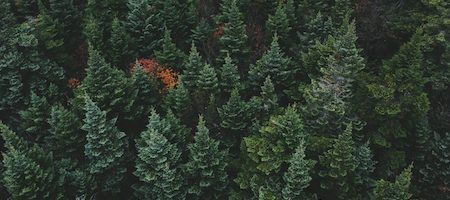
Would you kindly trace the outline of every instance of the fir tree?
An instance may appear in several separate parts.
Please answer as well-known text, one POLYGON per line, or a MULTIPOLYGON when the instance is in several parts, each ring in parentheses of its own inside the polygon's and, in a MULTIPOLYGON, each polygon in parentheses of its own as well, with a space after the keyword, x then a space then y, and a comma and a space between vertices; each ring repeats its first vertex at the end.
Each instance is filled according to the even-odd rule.
POLYGON ((335 35, 335 29, 331 20, 331 18, 323 16, 319 11, 316 16, 310 20, 305 24, 305 30, 300 33, 299 36, 301 46, 300 49, 303 52, 308 52, 308 49, 313 46, 317 42, 315 41, 321 42, 319 43, 324 42, 327 37, 331 35, 335 35))
POLYGON ((197 86, 199 91, 202 92, 209 94, 213 94, 217 92, 218 90, 218 80, 217 75, 214 69, 209 64, 205 64, 201 70, 200 70, 198 78, 196 81, 197 86))
POLYGON ((331 8, 333 17, 335 22, 341 22, 346 16, 351 15, 353 10, 352 5, 352 1, 350 0, 336 0, 334 3, 333 7, 331 8))
POLYGON ((202 116, 200 116, 197 128, 197 131, 194 137, 194 143, 188 145, 189 153, 189 160, 186 166, 186 171, 188 179, 188 183, 189 187, 188 192, 192 197, 194 199, 220 199, 228 184, 228 177, 225 169, 227 165, 226 159, 227 155, 226 151, 219 149, 219 142, 209 137, 209 130, 206 126, 202 116))
POLYGON ((181 176, 179 168, 177 166, 181 154, 176 145, 169 142, 169 140, 165 137, 161 131, 165 131, 164 129, 160 130, 166 126, 164 122, 160 121, 159 116, 153 111, 149 119, 149 123, 146 131, 142 132, 139 139, 136 140, 136 145, 138 158, 136 161, 136 170, 134 173, 144 184, 138 187, 139 193, 143 194, 142 198, 149 199, 184 199, 186 194, 183 190, 183 180, 181 176))
POLYGON ((100 50, 105 49, 106 44, 105 44, 104 40, 104 35, 103 35, 105 31, 100 22, 99 19, 95 18, 94 16, 90 15, 85 20, 83 32, 86 39, 89 42, 90 46, 96 49, 100 50))
POLYGON ((274 15, 269 15, 268 19, 266 23, 266 26, 268 30, 268 34, 271 36, 278 35, 283 46, 288 44, 286 42, 289 36, 289 33, 291 29, 286 11, 286 5, 282 3, 279 3, 277 7, 274 15))
POLYGON ((412 163, 411 165, 405 169, 404 169, 402 173, 396 177, 395 182, 391 182, 383 180, 383 179, 378 181, 375 190, 375 199, 380 200, 406 200, 410 199, 413 195, 409 192, 409 188, 411 183, 412 167, 412 163))
POLYGON ((286 57, 280 48, 278 42, 278 36, 275 35, 268 51, 257 61, 255 65, 251 65, 248 74, 251 84, 255 86, 261 86, 264 81, 266 77, 270 75, 275 85, 287 85, 291 84, 293 80, 293 76, 296 71, 291 65, 291 61, 290 58, 286 57))
POLYGON ((81 160, 83 153, 83 146, 85 142, 85 138, 83 133, 79 131, 82 125, 80 120, 74 113, 60 105, 52 107, 48 121, 50 126, 49 133, 50 133, 47 142, 48 147, 55 153, 55 158, 61 159, 62 158, 78 159, 81 160))
POLYGON ((33 91, 31 95, 30 106, 25 110, 20 112, 22 120, 22 129, 26 132, 27 138, 31 141, 37 142, 38 143, 43 144, 47 136, 46 134, 50 126, 47 121, 50 117, 50 113, 51 107, 48 102, 46 98, 37 96, 33 91))
POLYGON ((189 92, 186 88, 183 83, 179 83, 176 87, 169 90, 167 96, 166 94, 165 102, 165 106, 166 110, 171 110, 176 116, 184 121, 190 121, 192 113, 193 107, 189 92))
POLYGON ((246 102, 242 100, 239 94, 239 89, 234 89, 231 93, 231 95, 226 104, 225 104, 220 108, 218 108, 219 115, 221 120, 220 125, 223 129, 223 134, 230 134, 225 138, 233 138, 233 141, 236 145, 238 142, 248 126, 248 106, 246 102))
POLYGON ((332 148, 324 153, 324 155, 320 156, 320 164, 323 168, 319 174, 322 179, 320 186, 328 193, 323 196, 336 197, 340 199, 346 199, 355 195, 352 191, 354 189, 352 183, 352 179, 354 175, 355 170, 358 164, 356 158, 354 154, 355 150, 355 146, 352 137, 352 124, 349 124, 345 130, 334 142, 332 148))
POLYGON ((283 178, 287 185, 283 189, 282 193, 284 199, 304 199, 308 197, 308 195, 305 190, 305 189, 309 187, 310 181, 312 180, 311 173, 312 169, 317 162, 313 160, 309 160, 305 159, 305 148, 302 142, 296 150, 289 162, 290 163, 289 167, 287 171, 283 176, 283 178))
POLYGON ((219 74, 219 81, 220 89, 224 92, 228 93, 232 91, 235 88, 239 86, 240 81, 240 77, 239 72, 237 67, 233 62, 230 56, 229 57, 228 53, 226 58, 225 56, 224 63, 221 68, 219 74))
POLYGON ((165 116, 164 119, 169 126, 170 124, 169 132, 165 135, 168 140, 173 144, 176 144, 179 150, 180 149, 181 150, 186 149, 187 143, 190 141, 190 137, 191 129, 185 126, 182 122, 172 111, 173 110, 169 110, 165 116))
POLYGON ((123 180, 126 169, 123 165, 123 161, 128 144, 125 133, 121 132, 115 125, 117 118, 107 120, 106 116, 106 112, 101 110, 87 95, 86 97, 84 110, 86 111, 84 121, 82 128, 87 133, 86 138, 87 141, 84 152, 89 162, 89 173, 95 176, 97 184, 102 192, 110 193, 120 192, 119 185, 122 180, 123 180))
POLYGON ((355 156, 358 164, 355 169, 354 181, 355 187, 357 193, 356 195, 360 199, 373 199, 373 189, 375 188, 376 182, 371 176, 375 169, 376 161, 373 160, 373 153, 369 147, 369 143, 367 142, 359 147, 355 149, 355 156))
POLYGON ((129 59, 134 56, 130 46, 130 38, 127 33, 125 25, 116 17, 113 21, 111 27, 111 36, 109 39, 109 48, 107 52, 110 63, 114 66, 125 69, 127 68, 131 60, 129 59))
POLYGON ((221 16, 223 16, 225 22, 223 35, 219 39, 218 43, 219 43, 220 50, 218 59, 222 63, 224 59, 228 54, 238 66, 241 70, 247 61, 248 57, 249 50, 247 44, 248 37, 246 34, 245 25, 242 19, 243 18, 242 14, 239 10, 236 0, 226 0, 222 5, 222 11, 221 16))
POLYGON ((173 42, 171 36, 171 32, 166 26, 164 33, 164 37, 162 43, 162 47, 160 51, 155 51, 155 56, 159 63, 163 65, 179 71, 182 69, 182 65, 184 62, 185 57, 186 57, 183 52, 179 49, 177 47, 173 42))
POLYGON ((3 155, 3 163, 5 170, 2 176, 4 185, 11 196, 12 199, 57 199, 59 198, 55 191, 57 175, 54 168, 52 154, 44 151, 43 149, 36 145, 31 145, 20 138, 5 125, 0 122, 0 131, 7 151, 3 155))
POLYGON ((194 43, 192 43, 192 44, 189 56, 187 60, 184 65, 183 74, 181 79, 187 89, 188 88, 189 90, 193 90, 197 88, 197 82, 196 82, 199 76, 200 71, 204 65, 204 63, 194 43))
POLYGON ((12 32, 15 26, 15 18, 13 13, 12 12, 11 5, 9 1, 3 1, 1 2, 0 3, 0 26, 3 27, 0 31, 0 41, 1 45, 0 46, 1 48, 0 53, 3 53, 4 49, 8 44, 12 38, 11 36, 13 32, 12 32))
POLYGON ((150 112, 152 106, 157 106, 158 101, 161 99, 158 85, 157 80, 153 77, 148 75, 143 69, 139 62, 136 62, 135 66, 135 70, 132 77, 133 88, 136 90, 136 97, 133 103, 132 107, 134 119, 145 119, 150 112))

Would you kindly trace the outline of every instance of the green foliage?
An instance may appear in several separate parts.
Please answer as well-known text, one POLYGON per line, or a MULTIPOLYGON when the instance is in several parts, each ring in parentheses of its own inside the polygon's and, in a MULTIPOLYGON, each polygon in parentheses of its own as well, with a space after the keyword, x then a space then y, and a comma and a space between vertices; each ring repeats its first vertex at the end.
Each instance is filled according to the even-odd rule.
POLYGON ((27 109, 20 112, 22 120, 22 128, 26 133, 29 140, 42 144, 45 140, 48 135, 46 134, 50 126, 48 120, 50 117, 50 113, 51 107, 48 102, 46 98, 38 96, 33 92, 31 95, 30 105, 27 109))
POLYGON ((375 199, 380 200, 406 200, 411 199, 412 195, 409 191, 410 183, 411 185, 412 167, 412 163, 411 165, 405 169, 404 169, 402 173, 396 177, 395 182, 392 182, 386 181, 382 179, 378 181, 377 180, 377 185, 375 189, 375 199))
POLYGON ((373 199, 373 189, 375 188, 376 184, 375 180, 372 177, 372 173, 374 172, 375 168, 376 161, 373 160, 373 154, 369 146, 368 141, 361 146, 355 149, 355 156, 358 163, 355 170, 354 179, 355 189, 358 193, 356 195, 358 199, 373 199))
POLYGON ((177 48, 175 44, 173 42, 171 36, 171 32, 169 29, 165 28, 163 41, 162 42, 162 50, 158 51, 155 52, 155 56, 159 63, 160 63, 165 66, 169 67, 173 69, 177 69, 178 71, 183 67, 181 66, 184 62, 185 56, 183 52, 177 48))
POLYGON ((201 70, 200 71, 196 81, 197 86, 199 91, 208 94, 213 94, 217 92, 218 90, 218 78, 214 68, 209 64, 205 64, 201 70))
POLYGON ((86 97, 84 109, 86 113, 83 122, 82 130, 86 131, 86 141, 84 153, 88 160, 89 164, 89 173, 95 176, 97 184, 102 192, 110 193, 119 192, 120 190, 119 185, 123 178, 126 171, 126 169, 123 165, 125 151, 128 146, 126 135, 115 127, 115 125, 117 118, 109 120, 106 117, 106 112, 101 110, 87 95, 86 97))
POLYGON ((135 66, 135 70, 132 77, 132 86, 136 91, 136 97, 133 103, 132 108, 132 112, 133 116, 132 119, 143 119, 147 117, 150 112, 152 106, 156 106, 159 100, 161 99, 157 80, 153 76, 149 76, 143 69, 139 62, 136 62, 135 66))
MULTIPOLYGON (((335 31, 333 27, 333 22, 332 24, 331 18, 323 16, 321 12, 318 12, 316 16, 310 20, 305 24, 305 30, 299 35, 300 39, 301 47, 301 51, 306 52, 308 52, 309 48, 309 47, 318 48, 322 47, 319 44, 325 40, 329 35, 334 35, 335 31), (321 42, 318 44, 315 42, 317 41, 321 42)), ((315 52, 315 50, 309 50, 310 54, 315 52)))
POLYGON ((200 71, 203 67, 205 65, 194 43, 192 43, 190 51, 188 58, 184 64, 183 75, 181 79, 187 89, 192 90, 196 89, 197 84, 197 80, 200 74, 199 73, 200 71))
POLYGON ((117 17, 112 21, 111 30, 111 36, 109 39, 109 47, 107 51, 108 59, 112 65, 121 68, 128 68, 131 60, 134 56, 130 46, 130 37, 127 33, 126 28, 122 21, 120 21, 117 17))
POLYGON ((153 110, 146 130, 140 134, 140 138, 136 140, 136 145, 138 158, 136 161, 136 170, 134 173, 143 184, 136 187, 139 193, 143 195, 141 198, 150 199, 184 199, 186 194, 183 187, 183 180, 180 173, 180 170, 177 166, 181 153, 175 144, 171 143, 164 135, 168 127, 165 121, 161 121, 158 115, 153 110))
POLYGON ((192 199, 220 199, 228 184, 228 176, 225 170, 227 166, 227 151, 219 149, 219 145, 220 143, 209 136, 209 130, 206 126, 202 116, 200 116, 196 132, 194 138, 194 143, 188 144, 189 154, 189 160, 186 164, 185 169, 187 174, 189 187, 188 192, 192 197, 192 199))
POLYGON ((228 53, 226 58, 225 56, 224 63, 220 69, 219 74, 219 80, 220 89, 224 92, 228 93, 232 91, 235 87, 236 88, 240 86, 240 80, 241 80, 238 69, 236 65, 232 60, 228 53))
POLYGON ((240 98, 238 89, 234 89, 231 93, 231 95, 227 102, 220 108, 218 108, 219 115, 221 120, 220 125, 223 129, 223 134, 230 134, 230 136, 228 137, 240 139, 242 135, 245 131, 248 126, 248 107, 247 103, 240 98))
POLYGON ((186 88, 183 83, 179 83, 176 87, 169 90, 167 96, 166 94, 165 102, 165 106, 167 110, 172 110, 174 115, 175 115, 181 119, 186 120, 188 120, 192 114, 192 111, 193 107, 189 92, 186 88))
POLYGON ((285 4, 279 3, 274 14, 273 15, 269 15, 266 25, 268 32, 270 36, 274 36, 276 34, 280 37, 282 41, 285 41, 291 29, 289 22, 289 18, 288 18, 286 9, 287 9, 285 4))
POLYGON ((286 185, 283 189, 282 193, 284 199, 304 199, 308 196, 305 189, 308 188, 312 179, 311 174, 312 169, 317 162, 313 160, 309 160, 305 159, 305 148, 302 142, 296 150, 289 162, 290 163, 289 167, 287 171, 283 176, 286 185))

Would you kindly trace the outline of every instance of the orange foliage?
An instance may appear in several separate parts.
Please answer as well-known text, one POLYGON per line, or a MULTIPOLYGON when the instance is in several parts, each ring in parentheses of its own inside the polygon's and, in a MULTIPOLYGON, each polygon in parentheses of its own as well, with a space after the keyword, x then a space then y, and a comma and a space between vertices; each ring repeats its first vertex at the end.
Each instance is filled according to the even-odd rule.
MULTIPOLYGON (((143 70, 151 76, 157 77, 163 84, 164 86, 163 91, 172 88, 176 86, 178 82, 178 74, 171 69, 165 67, 161 65, 154 59, 147 59, 143 58, 136 61, 142 66, 143 70)), ((131 65, 131 72, 134 73, 136 64, 131 65)))
POLYGON ((75 89, 76 88, 77 88, 80 83, 80 80, 76 78, 71 78, 68 80, 68 84, 69 88, 75 89))
POLYGON ((218 39, 224 34, 224 24, 220 24, 222 25, 219 25, 213 33, 213 38, 217 40, 218 39))

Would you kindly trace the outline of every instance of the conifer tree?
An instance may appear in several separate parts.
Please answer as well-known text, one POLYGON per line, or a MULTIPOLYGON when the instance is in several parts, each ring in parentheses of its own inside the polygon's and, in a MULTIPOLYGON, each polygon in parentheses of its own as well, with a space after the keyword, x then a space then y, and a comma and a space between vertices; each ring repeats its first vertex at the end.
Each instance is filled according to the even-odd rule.
POLYGON ((237 143, 240 139, 242 134, 246 129, 248 125, 247 118, 248 120, 248 105, 243 101, 239 95, 239 89, 234 89, 231 93, 231 95, 227 102, 220 108, 218 108, 219 115, 221 120, 220 125, 223 129, 223 134, 231 134, 226 138, 230 138, 239 139, 237 140, 233 141, 237 143))
POLYGON ((184 199, 186 194, 183 187, 183 182, 178 165, 181 153, 175 144, 169 142, 169 140, 163 135, 162 131, 167 131, 165 122, 161 121, 158 115, 153 110, 147 126, 147 130, 141 133, 140 138, 136 140, 136 145, 138 158, 136 161, 136 170, 134 173, 144 184, 137 187, 138 193, 144 195, 140 198, 151 199, 184 199))
POLYGON ((26 133, 28 140, 36 142, 42 144, 45 140, 48 135, 46 134, 50 126, 48 123, 48 119, 50 118, 50 113, 51 107, 45 97, 41 97, 32 92, 31 97, 30 103, 29 107, 25 110, 21 111, 20 113, 22 120, 22 128, 26 133))
POLYGON ((90 45, 90 47, 92 47, 99 50, 100 51, 104 49, 105 49, 106 44, 105 43, 104 35, 103 35, 105 31, 104 28, 98 19, 91 15, 86 17, 84 25, 83 33, 90 45))
POLYGON ((161 50, 155 52, 155 56, 158 61, 158 62, 167 67, 169 67, 178 71, 182 70, 182 65, 184 62, 185 57, 186 57, 183 52, 179 49, 177 47, 173 42, 171 36, 171 31, 165 27, 164 36, 162 43, 162 47, 161 50))
POLYGON ((18 136, 4 124, 0 123, 0 132, 3 139, 6 151, 3 155, 3 163, 5 170, 2 175, 4 185, 11 196, 12 199, 57 199, 59 198, 55 190, 57 175, 54 168, 52 154, 44 151, 43 149, 36 145, 31 145, 18 136))
POLYGON ((192 90, 196 89, 198 76, 201 69, 203 68, 204 64, 200 55, 194 43, 192 43, 188 59, 187 60, 184 65, 183 74, 181 79, 187 89, 192 90))
POLYGON ((401 174, 396 177, 395 182, 392 182, 386 181, 382 179, 378 181, 377 180, 377 185, 375 189, 375 199, 378 200, 406 200, 411 199, 412 195, 409 191, 410 183, 411 185, 412 167, 412 163, 411 165, 403 170, 401 174))
POLYGON ((217 74, 214 69, 214 68, 209 65, 210 64, 205 64, 201 70, 200 70, 198 78, 196 81, 197 86, 199 91, 208 94, 213 94, 217 92, 218 90, 218 79, 217 74))
POLYGON ((225 22, 223 35, 219 39, 218 43, 219 43, 220 50, 218 59, 220 63, 223 63, 224 59, 228 54, 238 66, 240 70, 245 64, 247 62, 249 51, 247 44, 248 37, 246 34, 245 25, 242 18, 243 18, 242 14, 239 10, 236 0, 228 0, 223 2, 222 7, 222 11, 221 15, 224 19, 225 22))
POLYGON ((179 118, 186 122, 186 121, 190 121, 192 113, 193 107, 189 92, 186 88, 183 83, 179 83, 176 87, 169 90, 167 96, 166 94, 165 102, 165 106, 166 110, 170 110, 179 118))
POLYGON ((304 199, 309 197, 305 190, 309 185, 312 178, 310 174, 313 168, 316 163, 317 162, 313 160, 309 160, 305 159, 305 148, 302 142, 296 150, 289 162, 290 163, 289 167, 287 171, 283 176, 284 181, 286 182, 286 186, 282 189, 283 199, 304 199))
POLYGON ((262 57, 257 61, 255 65, 251 65, 248 74, 251 84, 255 86, 261 86, 267 76, 271 76, 272 80, 275 85, 288 85, 292 83, 293 76, 296 71, 291 65, 291 59, 285 56, 280 47, 278 43, 278 36, 275 35, 268 51, 264 53, 262 57))
POLYGON ((287 45, 286 41, 288 41, 289 33, 291 29, 286 11, 286 5, 282 3, 279 3, 274 14, 273 15, 269 15, 268 19, 266 23, 266 26, 268 30, 268 34, 273 37, 276 33, 277 34, 281 41, 282 45, 287 45))
POLYGON ((308 52, 309 47, 313 46, 316 42, 316 41, 323 42, 324 42, 327 37, 331 35, 335 35, 335 29, 332 22, 330 17, 326 18, 328 17, 323 16, 321 12, 318 12, 316 16, 310 20, 305 24, 305 30, 300 33, 299 36, 301 46, 300 49, 303 52, 308 52))
POLYGON ((270 77, 271 76, 267 76, 265 80, 263 85, 261 87, 261 91, 259 95, 251 98, 249 104, 250 110, 251 110, 250 114, 251 114, 253 118, 257 118, 260 122, 264 122, 267 121, 271 114, 275 114, 274 113, 277 109, 279 107, 277 94, 275 93, 275 89, 270 77))
POLYGON ((117 17, 112 21, 111 30, 111 36, 109 39, 109 48, 107 52, 108 59, 112 65, 124 69, 128 68, 130 62, 130 58, 133 58, 134 56, 130 46, 130 38, 127 33, 125 25, 117 17))
POLYGON ((95 176, 96 182, 101 192, 108 194, 114 193, 120 191, 119 184, 123 180, 126 169, 123 165, 125 151, 128 146, 126 135, 115 127, 115 125, 117 118, 108 120, 106 116, 106 112, 101 110, 90 98, 89 96, 86 96, 85 105, 84 109, 86 113, 83 122, 82 130, 86 131, 87 135, 86 136, 87 144, 86 142, 84 152, 89 162, 88 167, 89 173, 95 176))
POLYGON ((235 88, 239 86, 240 81, 240 77, 238 69, 236 65, 228 54, 227 53, 227 57, 225 57, 224 62, 219 72, 219 80, 220 89, 224 92, 228 93, 232 91, 235 88))
POLYGON ((183 149, 186 149, 187 144, 190 140, 190 132, 191 132, 190 128, 186 127, 178 117, 174 114, 172 110, 169 110, 165 116, 164 119, 166 122, 170 127, 169 129, 170 131, 165 135, 168 140, 173 144, 177 145, 178 149, 183 153, 183 149))
POLYGON ((0 26, 3 27, 0 31, 0 47, 2 47, 2 50, 0 50, 0 53, 3 53, 5 46, 9 43, 12 38, 12 32, 15 26, 15 18, 13 13, 12 12, 11 5, 9 1, 3 1, 1 2, 0 3, 0 26))
POLYGON ((355 156, 358 164, 355 169, 354 182, 355 186, 354 186, 357 193, 356 196, 360 199, 373 199, 373 189, 375 188, 376 182, 371 176, 375 169, 376 161, 373 160, 373 154, 369 146, 369 142, 366 142, 361 146, 355 149, 355 156))
POLYGON ((188 192, 191 195, 192 199, 220 199, 228 184, 228 177, 225 169, 227 166, 227 151, 219 149, 219 142, 209 136, 209 129, 205 126, 205 122, 202 116, 200 116, 197 128, 197 131, 194 137, 194 143, 188 145, 189 153, 189 160, 185 167, 188 179, 188 183, 189 187, 188 192))
POLYGON ((352 191, 354 190, 352 183, 352 179, 354 175, 355 170, 358 164, 354 153, 355 151, 355 146, 354 142, 352 138, 352 124, 348 124, 345 130, 334 142, 331 149, 325 152, 324 155, 320 156, 320 164, 323 168, 319 174, 322 179, 320 186, 327 192, 322 195, 332 197, 337 197, 340 199, 346 199, 351 197, 355 195, 352 191))
POLYGON ((132 82, 127 78, 123 72, 110 66, 100 54, 97 50, 90 48, 89 51, 87 74, 81 86, 81 90, 91 97, 93 101, 95 101, 99 107, 109 113, 116 115, 120 114, 121 115, 129 114, 132 104, 136 94, 132 88, 132 82))
POLYGON ((50 133, 46 142, 48 146, 54 153, 55 158, 59 159, 64 158, 77 159, 81 160, 83 156, 83 146, 85 143, 85 138, 83 133, 79 131, 82 125, 82 122, 74 113, 60 105, 57 105, 52 107, 48 121, 50 126, 49 133, 50 133))
POLYGON ((157 106, 158 101, 161 99, 158 84, 154 77, 148 75, 143 69, 139 62, 136 62, 135 66, 135 70, 132 77, 133 88, 136 90, 136 97, 133 103, 132 107, 134 119, 146 119, 150 111, 152 106, 157 106))
POLYGON ((350 0, 336 0, 334 3, 333 7, 331 8, 332 12, 332 15, 335 22, 341 22, 347 15, 351 15, 353 10, 352 5, 352 1, 350 0))

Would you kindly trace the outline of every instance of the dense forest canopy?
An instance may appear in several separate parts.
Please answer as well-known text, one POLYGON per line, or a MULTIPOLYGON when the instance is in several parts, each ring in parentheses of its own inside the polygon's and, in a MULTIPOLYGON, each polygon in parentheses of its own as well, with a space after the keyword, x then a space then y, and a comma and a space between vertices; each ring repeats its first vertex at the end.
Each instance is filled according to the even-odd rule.
POLYGON ((130 199, 181 200, 185 199, 334 200, 398 200, 419 199, 442 200, 450 198, 450 2, 444 0, 0 0, 0 160, 0 199, 130 199))

